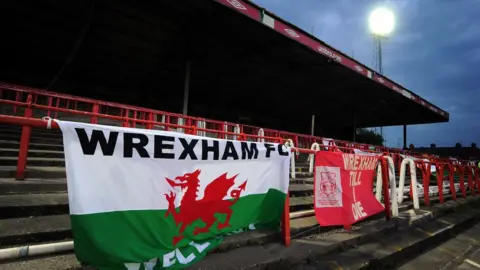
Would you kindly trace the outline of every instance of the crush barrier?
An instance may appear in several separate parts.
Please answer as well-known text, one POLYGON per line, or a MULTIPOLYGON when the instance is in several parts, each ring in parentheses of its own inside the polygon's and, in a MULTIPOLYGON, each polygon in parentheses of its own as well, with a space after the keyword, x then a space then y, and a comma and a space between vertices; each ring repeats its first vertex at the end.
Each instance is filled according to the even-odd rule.
MULTIPOLYGON (((295 153, 291 155, 290 160, 290 170, 291 170, 290 174, 291 178, 295 179, 296 177, 296 176, 295 157, 298 152, 292 152, 295 153)), ((292 139, 287 139, 284 144, 286 147, 294 149, 295 147, 295 146, 292 139)))
POLYGON ((414 205, 414 209, 419 209, 419 204, 417 180, 416 167, 417 167, 415 163, 412 159, 408 158, 405 158, 401 163, 399 185, 397 194, 398 198, 398 202, 400 205, 403 201, 403 197, 405 185, 406 169, 406 165, 408 164, 409 165, 410 173, 411 178, 410 189, 412 193, 411 195, 413 200, 414 205))
MULTIPOLYGON (((382 166, 383 165, 377 166, 377 176, 375 196, 378 201, 382 203, 382 190, 384 194, 385 192, 390 193, 390 205, 393 217, 398 217, 399 211, 398 212, 397 192, 395 187, 397 186, 396 181, 395 172, 395 168, 392 157, 386 155, 382 157, 382 161, 388 165, 382 166), (389 188, 385 189, 384 179, 388 179, 389 184, 389 188)), ((385 196, 384 205, 389 204, 388 200, 385 196)))
MULTIPOLYGON (((103 118, 103 122, 108 121, 114 121, 123 125, 129 125, 133 127, 142 126, 149 129, 156 128, 185 132, 180 126, 195 126, 200 128, 199 132, 204 136, 222 138, 235 136, 235 133, 255 135, 261 137, 268 142, 273 142, 265 138, 276 138, 291 139, 296 147, 303 148, 309 148, 314 142, 323 142, 324 148, 328 150, 329 145, 382 152, 408 154, 412 156, 416 154, 398 149, 370 145, 320 137, 257 127, 184 115, 157 110, 111 102, 102 101, 98 100, 31 88, 5 83, 0 83, 0 105, 11 105, 13 114, 20 114, 20 108, 25 107, 29 94, 31 97, 30 104, 38 106, 37 109, 45 110, 48 117, 65 119, 65 113, 70 114, 74 111, 78 111, 80 115, 85 116, 85 121, 92 123, 100 123, 95 114, 110 115, 122 118, 122 120, 103 118), (163 123, 160 125, 151 127, 145 122, 131 121, 137 119, 163 123), (227 131, 228 135, 222 134, 218 131, 227 131), (209 133, 206 129, 214 131, 209 133), (66 111, 56 109, 68 109, 66 111)), ((258 140, 248 135, 247 140, 258 140)), ((43 112, 41 116, 46 116, 43 112)))

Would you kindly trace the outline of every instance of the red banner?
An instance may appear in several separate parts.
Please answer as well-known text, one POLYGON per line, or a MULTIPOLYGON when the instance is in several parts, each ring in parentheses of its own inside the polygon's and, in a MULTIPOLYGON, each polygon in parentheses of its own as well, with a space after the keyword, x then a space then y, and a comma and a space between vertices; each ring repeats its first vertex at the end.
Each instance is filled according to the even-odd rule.
POLYGON ((375 214, 384 211, 384 207, 379 203, 372 192, 373 186, 373 180, 377 163, 380 157, 376 156, 358 155, 339 152, 330 152, 320 151, 316 153, 315 161, 314 186, 314 198, 316 218, 320 225, 324 226, 341 225, 348 226, 375 214))

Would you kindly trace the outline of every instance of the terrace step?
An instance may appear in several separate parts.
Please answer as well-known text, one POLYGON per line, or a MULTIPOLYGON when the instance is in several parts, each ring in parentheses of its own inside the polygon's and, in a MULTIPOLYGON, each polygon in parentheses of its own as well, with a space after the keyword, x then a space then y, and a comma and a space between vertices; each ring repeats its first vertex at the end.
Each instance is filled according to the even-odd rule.
MULTIPOLYGON (((52 130, 44 129, 32 128, 32 133, 31 131, 32 136, 43 136, 57 138, 62 138, 62 134, 60 130, 56 129, 50 129, 52 130)), ((13 128, 4 128, 0 127, 1 131, 2 129, 2 135, 1 133, 0 137, 4 135, 15 136, 20 136, 22 132, 22 128, 15 127, 13 128)))
MULTIPOLYGON (((64 167, 65 165, 65 159, 63 158, 38 157, 28 157, 27 160, 27 166, 45 166, 60 167, 64 167)), ((0 156, 0 164, 4 164, 6 166, 16 166, 18 163, 18 158, 16 157, 10 157, 0 156)))
POLYGON ((480 261, 480 245, 479 247, 480 239, 480 227, 478 223, 477 225, 457 235, 453 238, 431 249, 402 265, 397 269, 402 270, 431 269, 434 267, 441 267, 441 269, 448 269, 452 270, 457 269, 470 270, 468 269, 475 270, 479 268, 474 265, 480 261))
POLYGON ((58 240, 70 239, 71 237, 70 220, 69 215, 52 215, 50 216, 44 216, 20 218, 4 219, 0 220, 0 226, 3 230, 0 230, 0 247, 4 247, 29 243, 34 243, 58 240))
MULTIPOLYGON (((49 137, 43 136, 36 136, 32 133, 31 137, 30 142, 34 143, 53 144, 62 144, 62 138, 49 137)), ((15 141, 19 142, 20 140, 20 136, 13 134, 2 134, 0 137, 1 140, 11 141, 15 141)))
MULTIPOLYGON (((29 149, 28 154, 28 158, 64 158, 64 153, 63 151, 53 150, 43 150, 29 149)), ((18 157, 19 151, 19 149, 9 148, 0 148, 0 158, 3 157, 18 157)), ((4 165, 9 165, 5 163, 4 165)))
POLYGON ((19 194, 40 194, 60 192, 67 192, 67 184, 66 179, 62 178, 58 179, 37 179, 33 178, 26 180, 16 180, 12 178, 0 178, 0 195, 19 194))
POLYGON ((24 194, 4 195, 0 195, 0 219, 40 216, 64 214, 69 212, 68 196, 67 193, 48 193, 44 194, 24 194))
POLYGON ((290 184, 289 187, 289 193, 291 197, 299 197, 312 196, 313 194, 313 185, 307 184, 290 184))
MULTIPOLYGON (((480 215, 479 211, 470 207, 457 212, 451 213, 441 218, 409 229, 395 234, 391 234, 342 253, 312 258, 309 265, 318 269, 323 267, 334 266, 344 269, 365 269, 369 268, 382 269, 392 269, 398 266, 401 261, 419 254, 423 250, 429 246, 433 246, 451 237, 451 235, 459 232, 471 227, 478 222, 480 215)), ((453 254, 443 254, 451 259, 455 257, 453 254)))
MULTIPOLYGON (((45 179, 53 179, 57 178, 66 179, 66 172, 64 167, 58 167, 36 166, 27 166, 25 173, 25 178, 28 179, 36 178, 45 179)), ((0 166, 0 178, 15 178, 16 174, 17 168, 16 166, 0 166)))
MULTIPOLYGON (((57 151, 63 151, 63 144, 59 144, 39 143, 30 143, 29 146, 29 150, 38 150, 57 151)), ((20 145, 19 141, 13 141, 1 140, 0 138, 0 148, 5 149, 14 149, 18 150, 20 146, 20 145)))

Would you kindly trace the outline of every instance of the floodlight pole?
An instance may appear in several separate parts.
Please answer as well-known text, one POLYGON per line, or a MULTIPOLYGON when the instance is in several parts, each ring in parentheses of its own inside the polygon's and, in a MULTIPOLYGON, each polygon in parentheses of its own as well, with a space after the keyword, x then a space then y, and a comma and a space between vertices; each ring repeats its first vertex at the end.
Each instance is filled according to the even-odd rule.
POLYGON ((315 115, 312 115, 311 124, 311 135, 314 136, 315 126, 315 115))
POLYGON ((183 115, 187 115, 188 113, 188 105, 190 85, 190 80, 191 64, 189 60, 187 60, 185 64, 185 73, 184 92, 184 96, 183 109, 182 113, 183 115))
MULTIPOLYGON (((375 60, 374 65, 375 63, 375 69, 376 69, 378 73, 383 75, 382 55, 382 39, 386 39, 386 37, 374 34, 371 35, 373 35, 374 43, 374 50, 375 50, 374 54, 375 60)), ((380 134, 383 138, 383 127, 380 127, 380 134)))

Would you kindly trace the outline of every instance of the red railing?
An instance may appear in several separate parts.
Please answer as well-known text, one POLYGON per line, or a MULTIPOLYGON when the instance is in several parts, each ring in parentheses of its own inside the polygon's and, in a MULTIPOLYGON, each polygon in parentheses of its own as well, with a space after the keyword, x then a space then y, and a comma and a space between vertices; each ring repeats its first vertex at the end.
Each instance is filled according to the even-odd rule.
MULTIPOLYGON (((233 133, 242 133, 258 136, 261 131, 268 137, 280 137, 284 139, 291 139, 297 147, 309 148, 315 142, 322 142, 325 138, 258 127, 189 116, 146 108, 80 97, 9 84, 4 83, 0 83, 0 100, 5 104, 13 105, 13 113, 16 115, 21 104, 26 102, 28 95, 32 96, 31 104, 38 106, 35 108, 46 110, 46 116, 57 118, 60 112, 75 114, 74 110, 86 116, 91 116, 90 123, 98 123, 98 117, 94 114, 113 115, 120 117, 127 118, 131 121, 132 128, 136 126, 138 122, 132 120, 145 120, 158 122, 162 122, 162 126, 168 129, 177 128, 180 126, 203 126, 204 129, 219 131, 227 131, 233 133), (5 101, 13 101, 21 103, 8 103, 5 101), (88 112, 93 114, 85 114, 82 112, 88 112), (67 111, 58 109, 69 109, 67 111)), ((381 152, 408 153, 399 149, 391 149, 381 146, 375 146, 332 139, 327 139, 332 141, 338 146, 351 147, 363 150, 375 149, 375 151, 381 152)), ((215 137, 221 137, 217 131, 215 137)), ((230 138, 237 135, 231 133, 230 138)), ((226 139, 229 135, 221 135, 226 139)), ((112 120, 117 120, 120 118, 116 118, 112 120)), ((147 125, 146 128, 152 128, 147 125)), ((208 136, 213 134, 204 134, 208 136)))

